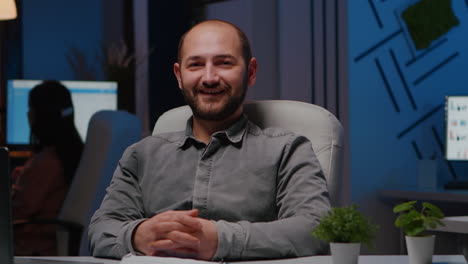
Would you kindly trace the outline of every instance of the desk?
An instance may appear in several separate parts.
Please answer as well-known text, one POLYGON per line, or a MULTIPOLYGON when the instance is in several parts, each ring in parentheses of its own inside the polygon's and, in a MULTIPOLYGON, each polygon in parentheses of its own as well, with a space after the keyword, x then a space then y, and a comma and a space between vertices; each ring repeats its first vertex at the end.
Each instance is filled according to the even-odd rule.
POLYGON ((437 201, 443 202, 462 203, 468 203, 468 190, 447 190, 443 189, 425 190, 408 190, 386 189, 379 190, 379 194, 382 198, 386 198, 398 200, 414 200, 437 201))
MULTIPOLYGON (((306 257, 291 259, 286 259, 263 261, 252 261, 234 262, 241 264, 332 264, 331 256, 314 256, 312 257, 306 257)), ((403 264, 408 263, 408 256, 404 255, 400 255, 396 256, 359 256, 359 264, 403 264)), ((72 260, 85 262, 94 262, 108 264, 117 264, 120 262, 118 260, 114 260, 104 259, 89 257, 41 257, 41 259, 60 260, 72 260)), ((462 255, 451 255, 447 256, 433 256, 433 263, 444 264, 462 264, 467 263, 462 255)), ((213 264, 217 264, 214 261, 213 264)))
POLYGON ((13 151, 14 150, 10 151, 10 158, 24 159, 28 159, 29 158, 32 156, 32 151, 28 150, 19 150, 13 151))
POLYGON ((445 226, 439 226, 435 229, 436 231, 451 232, 463 234, 468 234, 468 216, 453 216, 449 217, 446 217, 441 221, 444 222, 445 226))

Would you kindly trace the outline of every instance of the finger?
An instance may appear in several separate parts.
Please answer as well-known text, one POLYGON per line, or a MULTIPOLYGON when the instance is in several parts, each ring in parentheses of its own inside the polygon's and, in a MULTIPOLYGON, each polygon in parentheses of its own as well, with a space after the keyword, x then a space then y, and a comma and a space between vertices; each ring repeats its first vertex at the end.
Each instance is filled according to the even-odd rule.
POLYGON ((198 216, 199 210, 197 209, 191 209, 193 210, 184 211, 188 214, 187 215, 194 217, 198 216))
POLYGON ((194 216, 194 217, 198 215, 198 209, 192 209, 190 210, 173 210, 167 211, 157 214, 158 217, 171 218, 175 216, 176 215, 185 215, 194 216))
POLYGON ((153 251, 163 251, 170 250, 178 248, 185 247, 194 249, 194 250, 199 248, 199 241, 192 241, 169 239, 162 239, 155 241, 151 242, 149 245, 153 251))
POLYGON ((200 229, 195 228, 176 222, 161 222, 156 225, 154 229, 155 230, 158 232, 165 232, 178 231, 188 233, 192 233, 197 231, 200 229))
POLYGON ((151 243, 150 244, 151 248, 156 252, 160 252, 160 251, 164 252, 166 250, 174 249, 182 246, 179 244, 169 239, 162 239, 160 240, 155 241, 151 243))
POLYGON ((168 233, 166 237, 171 240, 186 247, 194 248, 198 248, 200 245, 200 240, 196 237, 191 234, 177 231, 173 231, 168 233))
POLYGON ((178 215, 176 219, 174 220, 184 225, 195 228, 195 229, 200 230, 202 227, 202 225, 199 220, 195 217, 194 217, 187 215, 178 215))
POLYGON ((156 225, 159 223, 170 222, 177 222, 190 227, 194 228, 201 231, 202 225, 196 215, 198 215, 198 210, 196 209, 192 209, 194 210, 182 211, 167 211, 159 214, 153 217, 149 220, 153 223, 153 227, 156 227, 152 229, 156 232, 158 231, 156 225))
POLYGON ((200 240, 197 238, 188 234, 175 231, 171 232, 165 236, 159 239, 148 244, 154 250, 164 250, 171 249, 179 247, 186 247, 196 249, 200 248, 200 240))

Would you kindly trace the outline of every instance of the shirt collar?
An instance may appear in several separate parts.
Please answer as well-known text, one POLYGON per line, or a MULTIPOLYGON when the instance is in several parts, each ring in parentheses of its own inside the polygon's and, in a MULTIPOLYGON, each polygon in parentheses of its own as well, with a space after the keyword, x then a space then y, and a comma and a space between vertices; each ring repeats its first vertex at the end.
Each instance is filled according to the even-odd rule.
MULTIPOLYGON (((241 114, 243 115, 227 129, 222 131, 217 132, 211 136, 213 137, 224 138, 232 144, 238 143, 242 141, 243 136, 247 130, 248 119, 245 114, 241 114)), ((185 135, 181 138, 177 144, 179 148, 180 148, 187 144, 191 143, 200 144, 198 143, 205 144, 197 140, 193 135, 193 116, 187 120, 186 124, 185 135)))

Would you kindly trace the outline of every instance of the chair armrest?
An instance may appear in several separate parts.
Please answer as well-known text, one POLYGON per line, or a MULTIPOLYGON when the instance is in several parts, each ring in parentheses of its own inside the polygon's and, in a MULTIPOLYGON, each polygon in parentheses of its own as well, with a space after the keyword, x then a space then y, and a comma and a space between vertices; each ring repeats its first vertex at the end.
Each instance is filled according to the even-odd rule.
POLYGON ((69 221, 62 220, 58 219, 48 219, 32 218, 30 219, 20 219, 13 221, 13 227, 16 228, 26 225, 32 225, 30 224, 39 225, 56 225, 59 229, 67 232, 69 236, 68 245, 68 255, 73 256, 79 256, 79 250, 83 229, 83 225, 69 221))

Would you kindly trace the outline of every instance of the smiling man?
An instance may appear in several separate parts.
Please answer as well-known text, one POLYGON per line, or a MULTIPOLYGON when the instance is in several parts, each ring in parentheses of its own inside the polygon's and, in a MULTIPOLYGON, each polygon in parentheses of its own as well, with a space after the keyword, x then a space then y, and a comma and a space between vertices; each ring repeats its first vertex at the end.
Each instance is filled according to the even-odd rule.
POLYGON ((148 137, 128 148, 119 163, 110 186, 100 208, 93 216, 89 230, 91 250, 94 256, 120 258, 128 253, 161 256, 186 257, 207 260, 231 260, 264 259, 304 256, 323 253, 324 245, 311 237, 309 233, 318 223, 320 218, 329 211, 330 207, 325 179, 310 142, 304 137, 280 128, 261 129, 250 121, 243 113, 243 103, 248 87, 256 83, 257 61, 251 54, 249 43, 244 33, 232 24, 217 20, 209 20, 196 25, 182 36, 179 46, 179 59, 174 65, 174 72, 183 95, 194 114, 188 121, 185 131, 161 134, 148 137))

